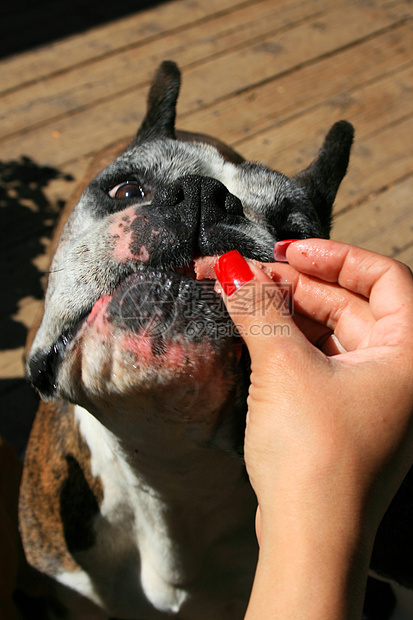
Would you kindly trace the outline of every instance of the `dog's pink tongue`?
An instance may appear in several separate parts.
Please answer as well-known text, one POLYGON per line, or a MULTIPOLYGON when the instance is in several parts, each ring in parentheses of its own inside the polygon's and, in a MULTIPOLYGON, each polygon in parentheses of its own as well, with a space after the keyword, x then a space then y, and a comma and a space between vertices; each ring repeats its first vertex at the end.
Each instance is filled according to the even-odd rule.
POLYGON ((214 267, 220 255, 216 255, 214 256, 205 256, 199 257, 194 259, 194 268, 197 280, 205 280, 203 279, 215 280, 216 278, 214 267))

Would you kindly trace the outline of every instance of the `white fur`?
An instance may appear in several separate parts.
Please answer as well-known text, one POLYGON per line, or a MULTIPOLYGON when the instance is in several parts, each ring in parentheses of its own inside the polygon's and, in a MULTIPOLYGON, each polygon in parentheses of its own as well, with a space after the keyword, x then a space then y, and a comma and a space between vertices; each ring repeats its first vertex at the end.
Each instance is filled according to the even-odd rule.
POLYGON ((82 592, 100 605, 107 605, 118 614, 125 617, 132 611, 142 607, 141 589, 155 608, 167 612, 177 612, 187 596, 185 591, 170 584, 164 576, 168 575, 175 580, 180 579, 163 518, 165 507, 163 503, 130 468, 115 436, 88 412, 76 405, 75 414, 80 424, 80 429, 92 453, 91 464, 92 474, 102 481, 104 496, 100 509, 98 538, 92 550, 85 552, 83 560, 100 580, 100 590, 105 595, 97 594, 86 575, 75 577, 70 585, 71 578, 66 574, 60 577, 61 581, 82 592), (99 566, 105 567, 102 575, 99 566))
MULTIPOLYGON (((101 602, 100 598, 96 592, 88 574, 83 571, 67 571, 59 574, 56 578, 59 583, 69 588, 84 595, 94 603, 99 606, 101 606, 101 602)), ((76 601, 71 597, 67 602, 70 608, 73 618, 79 617, 78 614, 82 614, 83 610, 83 602, 81 602, 77 608, 76 601)), ((99 620, 107 615, 103 613, 96 609, 96 620, 99 620)), ((88 620, 95 620, 95 616, 92 616, 90 611, 88 611, 88 620)), ((65 596, 63 593, 62 598, 62 603, 64 600, 65 596)))

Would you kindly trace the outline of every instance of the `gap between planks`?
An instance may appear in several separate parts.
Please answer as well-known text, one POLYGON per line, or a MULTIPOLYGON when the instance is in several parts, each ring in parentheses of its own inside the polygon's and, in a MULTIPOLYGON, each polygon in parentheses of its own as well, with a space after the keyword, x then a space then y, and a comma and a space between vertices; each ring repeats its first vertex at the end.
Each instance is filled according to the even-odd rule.
MULTIPOLYGON (((95 106, 91 109, 73 112, 73 116, 67 116, 63 121, 53 122, 53 131, 45 131, 44 127, 25 135, 3 142, 3 157, 12 158, 23 151, 32 157, 36 155, 29 150, 36 144, 36 152, 41 151, 46 161, 52 161, 61 165, 81 155, 89 154, 103 147, 109 141, 106 131, 109 118, 113 134, 119 136, 133 133, 144 110, 144 96, 141 88, 127 95, 120 95, 113 101, 95 106), (62 138, 57 140, 53 136, 62 138), (89 148, 92 142, 93 149, 89 148)), ((229 54, 230 60, 223 58, 215 59, 202 68, 197 67, 184 72, 183 92, 179 104, 179 120, 189 112, 194 113, 200 106, 198 97, 202 97, 202 105, 216 105, 217 97, 228 96, 243 87, 253 88, 256 69, 250 69, 251 76, 247 76, 243 70, 243 66, 259 62, 261 80, 264 70, 275 78, 279 75, 274 73, 274 62, 262 49, 257 57, 253 47, 235 58, 229 54), (233 66, 231 79, 224 79, 233 66), (216 82, 211 90, 211 79, 216 82)), ((301 47, 293 56, 286 50, 283 71, 297 71, 296 63, 305 50, 301 47)), ((324 50, 312 51, 314 63, 320 59, 320 52, 330 52, 334 47, 331 41, 324 50)), ((340 29, 337 17, 336 28, 340 29)), ((310 44, 311 49, 315 46, 310 44)))
POLYGON ((224 15, 239 7, 258 3, 263 0, 249 0, 242 2, 238 0, 210 0, 206 2, 193 2, 189 8, 186 0, 176 0, 172 2, 167 2, 152 9, 148 9, 91 29, 84 33, 74 35, 31 51, 18 54, 1 62, 7 70, 2 76, 0 88, 5 92, 40 80, 88 63, 104 56, 109 56, 131 46, 147 42, 171 32, 178 33, 192 24, 213 18, 217 15, 224 15))
MULTIPOLYGON (((195 25, 185 31, 184 37, 166 36, 160 41, 143 45, 141 49, 120 53, 113 59, 100 58, 86 66, 72 68, 63 75, 42 81, 0 98, 0 115, 2 138, 18 134, 28 129, 41 126, 69 115, 115 99, 121 95, 147 87, 160 62, 166 57, 173 58, 183 68, 210 61, 215 58, 260 41, 274 33, 320 15, 328 0, 306 0, 296 3, 286 0, 274 4, 272 0, 265 0, 256 6, 236 12, 231 15, 231 25, 226 17, 195 25), (276 27, 271 23, 282 9, 282 22, 276 27)), ((208 83, 214 82, 211 75, 208 83)))

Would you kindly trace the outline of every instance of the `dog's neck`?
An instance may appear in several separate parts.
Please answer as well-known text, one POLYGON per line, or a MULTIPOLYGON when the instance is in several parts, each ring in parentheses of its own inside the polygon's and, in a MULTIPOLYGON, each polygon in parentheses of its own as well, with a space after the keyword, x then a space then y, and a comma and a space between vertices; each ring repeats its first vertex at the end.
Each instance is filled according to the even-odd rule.
MULTIPOLYGON (((75 414, 82 435, 90 448, 92 473, 101 480, 103 488, 103 501, 100 509, 102 517, 121 532, 123 528, 122 518, 133 523, 131 538, 125 545, 136 545, 140 555, 142 586, 147 597, 158 608, 172 609, 174 602, 181 604, 195 583, 214 566, 218 582, 234 562, 242 566, 246 545, 250 548, 255 545, 253 522, 255 507, 255 499, 248 482, 242 461, 234 455, 211 446, 198 444, 196 430, 192 438, 178 425, 160 420, 157 426, 152 426, 152 437, 149 437, 150 427, 143 422, 142 439, 132 432, 129 439, 116 436, 87 411, 80 407, 75 407, 75 414), (231 558, 227 556, 231 539, 234 544, 234 538, 239 540, 231 549, 231 558)), ((245 567, 245 588, 250 574, 250 565, 245 567)))

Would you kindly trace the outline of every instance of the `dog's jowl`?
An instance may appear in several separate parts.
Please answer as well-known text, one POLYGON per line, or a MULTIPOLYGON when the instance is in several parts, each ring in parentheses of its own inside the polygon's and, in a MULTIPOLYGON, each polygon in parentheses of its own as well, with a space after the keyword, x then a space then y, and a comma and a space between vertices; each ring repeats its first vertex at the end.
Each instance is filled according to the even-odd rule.
MULTIPOLYGON (((314 162, 291 179, 258 163, 250 163, 214 138, 175 131, 175 109, 181 78, 174 62, 164 62, 150 89, 147 113, 132 144, 87 187, 66 224, 51 267, 43 320, 32 346, 27 365, 28 376, 45 400, 37 415, 27 451, 20 504, 20 522, 26 554, 31 564, 51 578, 50 617, 107 619, 112 617, 140 620, 174 617, 184 620, 242 619, 247 604, 258 554, 254 526, 255 500, 243 465, 242 452, 249 374, 248 356, 209 278, 215 256, 233 249, 259 261, 271 261, 274 242, 283 238, 328 237, 333 201, 348 164, 354 129, 345 121, 337 122, 329 131, 314 162)), ((376 569, 405 582, 409 576, 393 574, 391 546, 376 553, 376 569)))

